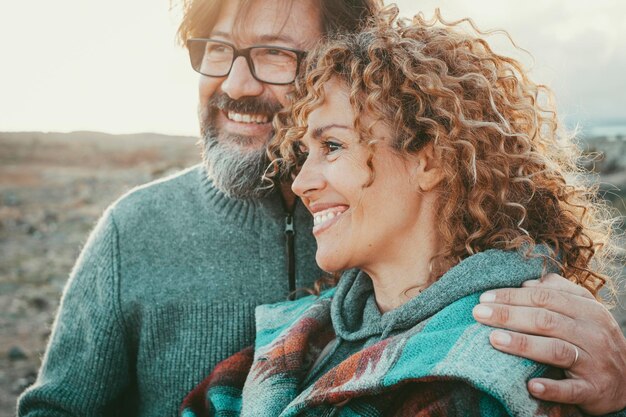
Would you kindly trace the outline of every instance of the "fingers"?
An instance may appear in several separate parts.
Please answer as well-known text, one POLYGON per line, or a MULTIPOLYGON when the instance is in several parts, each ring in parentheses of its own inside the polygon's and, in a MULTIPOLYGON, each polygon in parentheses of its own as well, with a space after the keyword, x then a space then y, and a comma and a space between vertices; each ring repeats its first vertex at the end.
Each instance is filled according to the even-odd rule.
POLYGON ((494 304, 514 306, 538 307, 569 316, 580 316, 582 309, 586 309, 593 310, 594 307, 589 304, 596 302, 587 298, 557 290, 540 287, 532 288, 507 288, 487 291, 481 295, 480 302, 484 304, 494 304))
POLYGON ((574 295, 591 299, 595 299, 591 293, 586 289, 578 285, 555 273, 550 273, 538 280, 531 280, 527 281, 522 284, 523 287, 536 287, 556 290, 574 295))
MULTIPOLYGON (((490 336, 490 342, 498 350, 515 355, 522 356, 538 362, 565 369, 566 379, 556 380, 545 378, 536 378, 529 381, 528 388, 531 394, 539 399, 561 403, 576 404, 587 414, 600 415, 624 409, 626 405, 626 392, 623 382, 626 369, 626 341, 621 334, 613 340, 609 339, 610 343, 592 344, 590 354, 582 348, 565 341, 554 338, 535 336, 500 330, 494 330, 490 336)), ((593 341, 594 335, 601 329, 596 328, 594 333, 585 333, 583 338, 588 341, 593 341)))
POLYGON ((582 379, 573 379, 555 380, 544 378, 535 378, 530 380, 527 385, 529 391, 533 396, 542 400, 547 401, 565 404, 575 404, 587 414, 594 415, 604 415, 613 412, 617 412, 622 409, 623 400, 618 400, 620 393, 615 389, 602 392, 610 401, 593 401, 602 395, 593 385, 582 379))
POLYGON ((474 318, 478 321, 489 326, 507 329, 530 334, 557 337, 562 338, 564 334, 570 336, 575 333, 576 322, 571 318, 563 314, 542 308, 537 308, 521 306, 512 306, 496 304, 480 304, 473 308, 474 318))
POLYGON ((509 288, 487 291, 481 295, 480 302, 473 310, 474 319, 484 324, 509 330, 495 330, 490 336, 490 342, 496 349, 542 363, 565 369, 566 379, 554 380, 547 378, 538 378, 530 381, 528 387, 532 395, 544 400, 576 404, 585 412, 591 414, 604 414, 623 409, 626 405, 626 386, 623 382, 626 371, 626 339, 611 313, 585 289, 555 274, 549 274, 540 280, 528 281, 520 288, 509 288), (580 356, 576 361, 576 350, 580 356))
MULTIPOLYGON (((590 397, 595 391, 591 385, 582 380, 575 379, 557 380, 542 378, 534 378, 529 381, 527 386, 530 393, 537 398, 544 400, 568 404, 580 404, 582 399, 590 397)), ((594 410, 588 410, 592 412, 594 410)))
POLYGON ((499 350, 518 356, 522 356, 540 363, 548 364, 559 368, 568 369, 580 362, 586 360, 588 356, 586 352, 570 343, 554 338, 535 336, 500 330, 495 330, 490 335, 490 341, 493 346, 499 350))

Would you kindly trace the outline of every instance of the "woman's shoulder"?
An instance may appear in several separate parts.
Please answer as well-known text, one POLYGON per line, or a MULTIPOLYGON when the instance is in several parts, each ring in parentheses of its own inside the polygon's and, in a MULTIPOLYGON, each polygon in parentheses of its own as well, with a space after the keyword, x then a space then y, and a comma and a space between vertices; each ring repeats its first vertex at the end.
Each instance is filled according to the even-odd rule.
POLYGON ((476 322, 472 315, 472 310, 479 302, 479 292, 454 301, 422 324, 397 337, 402 343, 402 352, 384 377, 395 384, 429 378, 462 382, 496 400, 517 415, 527 415, 528 410, 541 410, 544 404, 529 397, 525 382, 532 377, 545 374, 550 370, 547 366, 497 350, 490 344, 489 337, 494 328, 476 322))

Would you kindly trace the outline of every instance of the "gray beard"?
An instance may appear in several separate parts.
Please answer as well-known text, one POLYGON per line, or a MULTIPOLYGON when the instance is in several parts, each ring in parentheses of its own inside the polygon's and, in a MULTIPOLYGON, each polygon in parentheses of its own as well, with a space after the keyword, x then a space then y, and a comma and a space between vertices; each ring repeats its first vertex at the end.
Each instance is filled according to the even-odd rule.
POLYGON ((259 146, 259 138, 230 134, 220 132, 216 125, 217 116, 219 111, 234 111, 244 113, 254 113, 272 115, 278 112, 281 108, 280 103, 259 97, 247 97, 236 100, 232 99, 222 92, 216 92, 205 105, 199 108, 199 118, 201 122, 201 130, 203 150, 203 162, 209 179, 213 181, 215 187, 231 198, 242 199, 259 199, 270 193, 273 185, 271 180, 264 178, 264 174, 270 163, 269 159, 266 154, 266 145, 259 146))
POLYGON ((265 146, 258 149, 247 149, 242 147, 249 143, 249 138, 242 136, 235 136, 231 135, 225 140, 218 139, 219 133, 210 125, 205 128, 202 139, 203 163, 209 179, 213 181, 214 186, 229 197, 237 199, 259 199, 269 194, 272 188, 272 181, 263 177, 270 162, 266 154, 265 146))

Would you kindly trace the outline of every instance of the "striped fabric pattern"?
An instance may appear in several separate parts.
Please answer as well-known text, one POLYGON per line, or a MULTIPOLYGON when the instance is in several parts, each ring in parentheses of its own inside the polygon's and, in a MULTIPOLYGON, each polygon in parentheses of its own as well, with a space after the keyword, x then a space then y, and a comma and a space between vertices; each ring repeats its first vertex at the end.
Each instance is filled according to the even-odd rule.
MULTIPOLYGON (((306 388, 302 389, 307 373, 326 344, 335 337, 331 315, 331 305, 336 290, 332 288, 318 297, 307 297, 295 301, 257 307, 257 336, 255 350, 247 349, 221 363, 202 384, 188 396, 181 408, 183 417, 224 416, 312 416, 327 415, 350 416, 437 416, 452 415, 475 416, 577 416, 582 414, 576 407, 545 403, 532 398, 525 387, 528 379, 551 372, 548 368, 532 361, 502 353, 492 348, 488 339, 491 328, 478 323, 472 318, 472 310, 479 302, 479 292, 463 296, 407 330, 383 339, 349 356, 306 388)), ((536 262, 540 271, 543 263, 536 262)))

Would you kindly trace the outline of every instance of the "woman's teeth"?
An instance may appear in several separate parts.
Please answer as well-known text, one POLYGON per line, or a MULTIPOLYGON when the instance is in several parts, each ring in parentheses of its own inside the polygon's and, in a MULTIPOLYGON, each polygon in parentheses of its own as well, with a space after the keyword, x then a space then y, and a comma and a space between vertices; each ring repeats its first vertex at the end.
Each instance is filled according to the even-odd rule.
POLYGON ((256 123, 261 124, 269 122, 269 117, 265 115, 255 114, 247 114, 237 113, 230 111, 227 114, 228 119, 232 120, 236 122, 251 123, 256 123))
POLYGON ((315 215, 314 216, 314 226, 317 226, 342 214, 342 212, 334 212, 330 211, 332 212, 322 212, 315 215))

